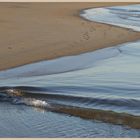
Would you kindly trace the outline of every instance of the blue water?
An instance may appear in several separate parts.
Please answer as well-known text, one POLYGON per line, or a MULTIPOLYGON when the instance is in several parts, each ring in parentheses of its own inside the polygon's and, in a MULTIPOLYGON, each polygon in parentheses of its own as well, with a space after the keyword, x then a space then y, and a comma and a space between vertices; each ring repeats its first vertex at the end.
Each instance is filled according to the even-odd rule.
MULTIPOLYGON (((140 137, 140 130, 132 128, 130 125, 117 125, 94 120, 83 119, 77 116, 72 116, 68 113, 51 112, 48 108, 53 104, 61 104, 65 109, 65 106, 76 108, 78 107, 82 109, 96 109, 106 111, 112 111, 118 114, 120 113, 140 117, 140 45, 140 41, 136 41, 123 44, 109 48, 82 55, 65 57, 49 61, 41 62, 1 72, 0 89, 1 92, 0 97, 0 113, 4 115, 0 119, 0 136, 3 137, 66 137, 140 137), (26 98, 24 94, 19 97, 18 95, 12 95, 16 90, 18 88, 18 92, 25 93, 29 96, 26 98), (7 91, 11 89, 12 94, 7 91), (26 131, 28 127, 31 131, 26 131), (38 95, 35 97, 32 95, 38 95)), ((133 10, 129 10, 129 14, 131 14, 133 10)), ((137 9, 140 9, 138 5, 137 9)))

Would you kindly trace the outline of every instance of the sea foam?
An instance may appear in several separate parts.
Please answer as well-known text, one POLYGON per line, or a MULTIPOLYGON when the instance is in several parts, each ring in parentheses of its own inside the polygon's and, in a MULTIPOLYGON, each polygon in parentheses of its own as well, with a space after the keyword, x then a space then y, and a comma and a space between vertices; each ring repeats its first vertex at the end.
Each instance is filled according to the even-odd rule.
POLYGON ((109 24, 117 26, 131 29, 136 31, 140 31, 140 4, 135 5, 119 6, 110 7, 100 8, 96 8, 84 10, 81 12, 81 16, 88 20, 97 22, 109 24))

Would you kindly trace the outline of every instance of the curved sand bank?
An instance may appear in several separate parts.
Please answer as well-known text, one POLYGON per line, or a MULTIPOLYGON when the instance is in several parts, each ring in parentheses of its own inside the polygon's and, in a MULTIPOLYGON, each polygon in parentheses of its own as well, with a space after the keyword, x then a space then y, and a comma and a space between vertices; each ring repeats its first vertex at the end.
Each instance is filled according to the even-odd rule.
POLYGON ((3 28, 0 28, 0 59, 0 70, 18 66, 46 59, 52 59, 68 55, 73 55, 86 52, 92 51, 101 48, 108 47, 123 43, 129 41, 136 40, 140 38, 140 33, 137 33, 131 30, 124 29, 108 25, 90 22, 80 18, 79 14, 81 10, 87 8, 107 6, 122 5, 127 5, 127 3, 0 3, 0 26, 3 28))

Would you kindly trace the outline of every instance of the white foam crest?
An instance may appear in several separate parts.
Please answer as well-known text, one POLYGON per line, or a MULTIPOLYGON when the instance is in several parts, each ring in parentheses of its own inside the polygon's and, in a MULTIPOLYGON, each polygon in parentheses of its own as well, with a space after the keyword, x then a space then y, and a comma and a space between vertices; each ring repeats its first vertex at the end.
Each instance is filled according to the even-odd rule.
POLYGON ((38 107, 47 107, 48 105, 48 103, 47 102, 42 100, 34 99, 30 98, 32 99, 28 98, 30 99, 26 98, 22 100, 24 101, 23 102, 27 104, 28 105, 38 107))

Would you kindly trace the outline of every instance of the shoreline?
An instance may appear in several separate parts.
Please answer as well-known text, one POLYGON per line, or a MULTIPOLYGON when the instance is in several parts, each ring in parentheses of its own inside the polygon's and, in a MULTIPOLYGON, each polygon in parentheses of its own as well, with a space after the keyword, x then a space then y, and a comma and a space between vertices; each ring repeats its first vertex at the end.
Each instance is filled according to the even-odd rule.
MULTIPOLYGON (((83 14, 87 13, 84 11, 94 9, 92 8, 86 8, 81 10, 80 11, 80 15, 79 13, 80 19, 81 17, 84 21, 85 20, 89 22, 93 22, 99 24, 107 25, 112 27, 119 28, 125 30, 123 29, 127 30, 138 33, 140 33, 140 31, 133 29, 130 27, 131 28, 127 27, 125 27, 118 25, 113 24, 115 25, 111 24, 110 24, 103 22, 93 21, 83 16, 82 14, 83 14)), ((130 3, 131 4, 121 5, 116 5, 112 7, 118 6, 121 6, 134 5, 130 3)), ((101 7, 96 7, 99 8, 108 8, 111 6, 105 7, 107 6, 103 6, 101 7)), ((136 3, 136 4, 140 4, 140 3, 136 3)), ((136 41, 135 39, 134 41, 136 41)), ((125 43, 127 43, 126 41, 125 43)), ((138 38, 138 40, 139 40, 139 39, 138 38)), ((118 45, 119 45, 119 44, 118 43, 118 45)))
MULTIPOLYGON (((135 33, 140 33, 140 31, 137 31, 130 28, 125 28, 125 27, 117 26, 117 25, 111 25, 106 23, 97 22, 97 21, 91 21, 91 20, 85 18, 80 14, 80 18, 82 18, 84 20, 88 21, 88 22, 93 22, 98 24, 102 24, 107 26, 110 26, 115 28, 119 28, 123 30, 128 30, 132 32, 135 32, 135 33)), ((82 11, 84 12, 85 9, 81 10, 81 13, 82 13, 82 11)), ((137 39, 132 41, 130 41, 130 42, 137 41, 137 39)), ((117 45, 123 44, 123 43, 121 43, 117 45)), ((127 42, 124 42, 124 43, 127 43, 127 42)), ((90 8, 89 8, 90 9, 90 8)), ((91 9, 92 9, 92 8, 91 9)), ((88 10, 88 9, 87 9, 88 10)), ((139 40, 139 39, 138 39, 139 40)), ((128 42, 129 42, 129 41, 128 42)), ((111 47, 111 46, 110 47, 111 47)), ((112 46, 113 47, 113 46, 112 46)))
POLYGON ((0 72, 0 78, 4 80, 5 79, 20 77, 24 78, 24 77, 43 76, 48 75, 61 74, 67 72, 71 72, 75 71, 82 70, 93 67, 95 63, 109 58, 116 57, 120 54, 120 52, 119 48, 115 47, 109 47, 101 49, 96 50, 92 52, 89 52, 77 55, 67 56, 62 57, 51 60, 45 61, 36 62, 18 67, 11 69, 5 70, 0 72), (81 62, 82 60, 82 64, 81 62))
MULTIPOLYGON (((25 16, 24 20, 28 19, 27 21, 23 21, 27 27, 31 24, 29 29, 32 31, 29 34, 32 39, 28 38, 28 29, 16 23, 20 22, 16 18, 14 25, 12 22, 13 19, 11 19, 11 22, 6 22, 4 19, 3 22, 0 18, 0 24, 4 23, 9 25, 10 24, 15 28, 8 28, 12 30, 5 30, 10 34, 13 32, 14 36, 11 36, 11 38, 5 38, 0 34, 5 40, 0 42, 1 47, 0 50, 0 54, 1 58, 0 63, 0 70, 4 70, 17 67, 24 65, 41 61, 50 60, 66 56, 78 55, 84 53, 86 53, 100 49, 108 47, 112 47, 121 44, 129 42, 137 41, 140 37, 140 33, 132 30, 114 26, 115 25, 111 25, 89 21, 88 21, 80 16, 80 11, 84 11, 84 7, 89 7, 85 9, 87 9, 100 7, 104 7, 122 5, 128 5, 128 3, 77 3, 79 4, 72 3, 66 4, 68 3, 52 3, 48 4, 47 2, 44 7, 41 3, 37 4, 30 3, 29 5, 16 3, 16 4, 9 3, 5 4, 1 4, 0 7, 4 7, 0 11, 4 11, 8 9, 7 5, 12 7, 10 7, 11 12, 18 12, 15 10, 19 10, 20 14, 16 16, 19 18, 22 14, 25 16), (31 27, 35 25, 30 23, 30 22, 34 23, 34 19, 38 23, 40 23, 35 26, 38 27, 37 33, 39 32, 41 36, 37 34, 33 34, 35 27, 31 27), (45 20, 44 18, 45 14, 42 16, 40 21, 36 18, 35 13, 39 16, 45 12, 50 12, 45 20), (48 30, 44 28, 43 20, 48 26, 48 30), (42 9, 43 6, 42 11, 36 13, 36 8, 42 9), (26 8, 31 12, 29 15, 25 12, 26 8), (18 41, 18 35, 21 36, 18 41), (49 10, 45 10, 47 6, 49 10), (47 19, 51 19, 48 23, 47 19), (64 11, 61 9, 65 7, 64 11), (52 33, 51 37, 48 36, 52 33), (52 11, 57 13, 51 13, 52 11), (33 18, 33 21, 29 19, 33 18), (22 35, 20 31, 24 33, 22 35), (16 25, 19 26, 17 29, 16 25), (41 27, 41 31, 39 30, 41 27), (38 39, 37 41, 34 39, 38 39), (44 37, 47 36, 48 38, 44 37)), ((11 15, 8 17, 11 18, 11 15)))

